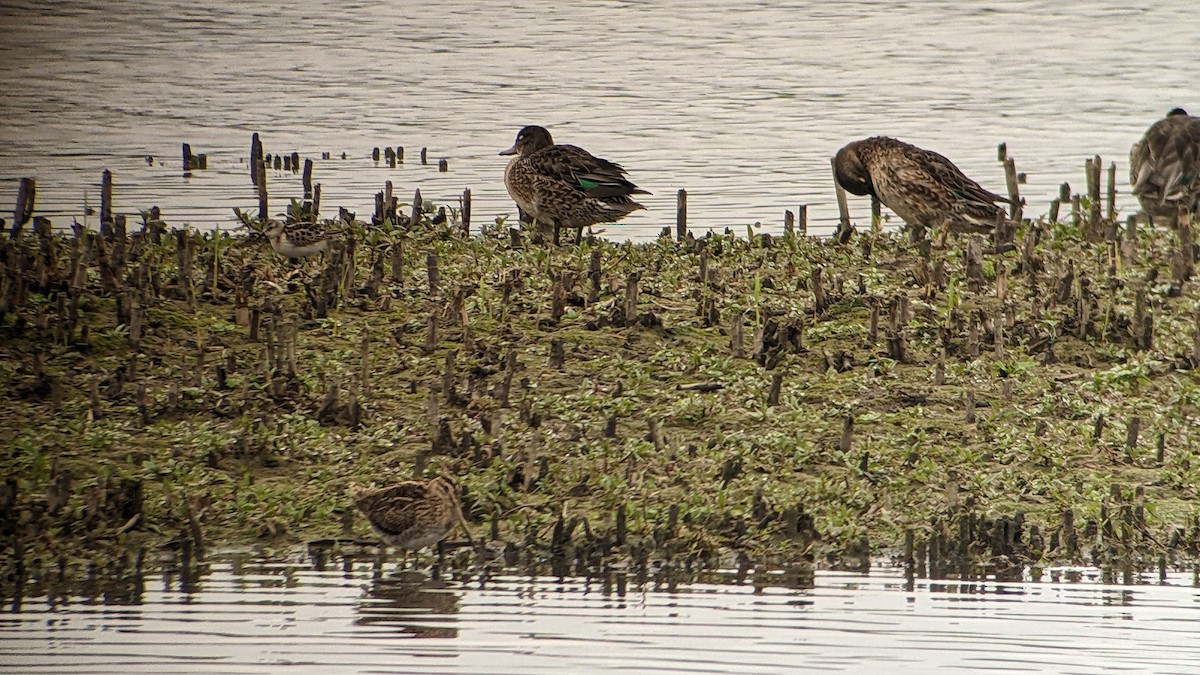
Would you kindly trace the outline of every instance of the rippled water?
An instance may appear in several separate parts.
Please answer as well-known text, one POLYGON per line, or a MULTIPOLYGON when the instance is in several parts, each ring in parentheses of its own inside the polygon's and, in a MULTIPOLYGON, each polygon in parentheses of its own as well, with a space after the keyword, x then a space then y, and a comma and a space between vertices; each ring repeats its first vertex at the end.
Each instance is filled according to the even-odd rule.
POLYGON ((753 575, 748 583, 668 583, 615 572, 598 579, 503 575, 486 579, 432 580, 426 574, 349 560, 330 568, 302 561, 239 558, 222 558, 191 578, 165 571, 115 590, 27 598, 0 616, 0 671, 30 673, 220 672, 224 673, 333 672, 474 673, 593 672, 632 668, 638 672, 766 673, 788 670, 887 673, 953 670, 961 672, 1200 672, 1200 644, 1194 638, 1200 592, 1186 575, 1170 576, 1164 585, 1115 586, 1100 584, 1085 571, 1053 576, 1078 580, 1038 583, 919 581, 909 588, 896 570, 880 569, 867 576, 829 572, 803 577, 781 573, 753 575))
MULTIPOLYGON (((1042 213, 1061 180, 1081 184, 1083 158, 1098 153, 1118 163, 1123 188, 1128 147, 1150 123, 1176 105, 1200 108, 1194 68, 1200 59, 1191 0, 1163 0, 1140 7, 1087 0, 847 2, 661 2, 488 0, 439 4, 401 0, 347 3, 147 0, 135 3, 8 1, 0 5, 0 194, 15 195, 19 176, 39 177, 40 210, 62 225, 98 200, 99 175, 106 166, 116 172, 116 209, 132 213, 158 203, 172 223, 232 225, 231 207, 256 205, 245 164, 251 132, 261 132, 268 152, 299 152, 314 159, 327 215, 342 205, 369 216, 373 194, 390 178, 404 196, 419 186, 427 198, 453 204, 465 186, 474 190, 476 222, 515 213, 502 185, 503 150, 522 124, 544 123, 556 136, 626 165, 633 179, 655 193, 642 211, 608 232, 641 239, 674 222, 675 190, 686 187, 693 227, 739 227, 758 220, 777 229, 784 209, 807 203, 815 230, 836 220, 827 158, 847 140, 881 132, 944 152, 984 185, 1005 191, 995 145, 1004 140, 1028 179, 1029 213, 1042 213), (188 178, 180 175, 180 142, 209 155, 210 168, 188 178), (405 145, 408 162, 392 171, 371 161, 370 150, 380 145, 405 145), (415 161, 421 146, 451 165, 447 174, 415 161)), ((275 207, 301 194, 298 176, 271 177, 275 207)), ((861 219, 867 205, 851 205, 861 219)))

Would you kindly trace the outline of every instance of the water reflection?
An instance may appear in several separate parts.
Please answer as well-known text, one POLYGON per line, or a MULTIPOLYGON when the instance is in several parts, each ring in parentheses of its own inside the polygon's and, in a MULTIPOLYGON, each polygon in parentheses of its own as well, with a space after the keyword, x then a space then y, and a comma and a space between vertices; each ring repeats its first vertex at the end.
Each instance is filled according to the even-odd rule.
POLYGON ((139 569, 137 555, 76 577, 40 563, 27 569, 22 592, 5 585, 6 597, 19 597, 0 618, 0 672, 277 672, 284 669, 317 672, 586 672, 625 667, 668 672, 777 672, 790 669, 874 672, 925 672, 932 669, 1094 671, 1108 668, 1158 672, 1200 672, 1200 645, 1193 641, 1195 608, 1200 598, 1189 571, 1169 569, 1164 582, 1127 587, 1104 584, 1102 572, 1088 568, 1047 569, 1050 582, 906 579, 901 568, 875 567, 868 573, 748 568, 700 574, 666 564, 628 569, 607 568, 585 576, 544 576, 545 569, 526 574, 505 568, 441 572, 426 567, 397 569, 395 562, 364 549, 268 558, 249 554, 217 556, 182 567, 181 550, 146 555, 139 569))
POLYGON ((453 616, 458 613, 460 596, 451 585, 437 577, 432 578, 420 572, 406 571, 372 580, 364 598, 358 603, 356 625, 372 625, 393 627, 400 634, 421 638, 458 638, 458 629, 453 625, 453 616))

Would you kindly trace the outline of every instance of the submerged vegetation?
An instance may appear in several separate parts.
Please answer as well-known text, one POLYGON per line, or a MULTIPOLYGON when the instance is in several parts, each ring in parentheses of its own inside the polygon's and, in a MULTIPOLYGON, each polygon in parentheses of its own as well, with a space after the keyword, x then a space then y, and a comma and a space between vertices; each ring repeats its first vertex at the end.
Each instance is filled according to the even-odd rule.
POLYGON ((1192 245, 1161 229, 1028 221, 1007 242, 953 236, 945 248, 909 243, 899 233, 864 232, 844 244, 798 234, 725 234, 633 244, 590 238, 570 248, 539 244, 501 222, 467 234, 453 208, 443 217, 340 223, 345 234, 320 260, 284 261, 258 237, 170 229, 150 214, 131 237, 119 217, 97 232, 53 233, 44 219, 0 248, 0 379, 3 383, 0 524, 8 575, 23 559, 75 559, 171 542, 193 546, 285 545, 319 538, 369 536, 368 525, 354 517, 350 490, 448 470, 462 483, 464 510, 478 538, 507 543, 510 555, 591 563, 606 556, 720 565, 730 553, 742 560, 857 565, 880 553, 913 559, 931 575, 962 567, 988 573, 1054 563, 1173 565, 1194 559, 1199 547, 1197 437, 1200 296, 1191 280, 1192 245))

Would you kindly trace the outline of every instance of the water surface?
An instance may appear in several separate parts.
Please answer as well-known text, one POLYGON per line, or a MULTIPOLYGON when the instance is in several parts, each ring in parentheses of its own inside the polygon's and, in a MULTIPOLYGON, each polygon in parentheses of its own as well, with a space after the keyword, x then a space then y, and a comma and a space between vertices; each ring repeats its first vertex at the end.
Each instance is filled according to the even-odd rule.
MULTIPOLYGON (((815 229, 829 228, 837 217, 827 159, 846 141, 882 132, 946 153, 983 185, 1004 193, 1004 177, 994 147, 1003 140, 1027 177, 1028 213, 1044 213, 1061 180, 1082 188, 1082 161, 1096 152, 1117 163, 1124 193, 1128 149, 1149 124, 1175 105, 1200 109, 1193 64, 1200 63, 1192 1, 1173 0, 1131 5, 1084 0, 847 2, 586 1, 557 3, 520 0, 431 3, 406 0, 346 3, 147 0, 139 3, 10 1, 0 6, 0 193, 15 196, 19 176, 39 177, 40 210, 64 225, 98 200, 98 177, 106 166, 117 174, 116 210, 131 213, 158 203, 172 224, 231 226, 233 206, 256 206, 245 163, 251 132, 261 132, 268 152, 297 152, 314 158, 326 216, 342 205, 369 217, 373 195, 389 178, 406 198, 418 186, 427 198, 453 205, 466 186, 474 191, 476 223, 515 213, 502 185, 503 150, 524 123, 546 124, 561 142, 573 142, 625 165, 634 180, 654 193, 645 210, 608 229, 613 236, 645 238, 674 223, 675 190, 687 188, 693 226, 738 229, 757 221, 777 230, 784 210, 806 202, 815 229), (182 141, 209 155, 210 169, 184 178, 178 158, 182 141), (393 171, 370 160, 371 148, 405 145, 407 162, 393 171), (451 165, 447 174, 416 161, 421 146, 451 165)), ((275 212, 301 192, 297 175, 271 175, 275 212)), ((851 206, 861 221, 867 206, 859 200, 851 206)))
POLYGON ((27 597, 0 618, 0 671, 28 673, 281 673, 545 673, 614 671, 714 673, 835 672, 1112 672, 1167 673, 1200 672, 1200 643, 1195 638, 1200 593, 1188 575, 1169 575, 1164 585, 1117 586, 1098 583, 1093 572, 1055 574, 1045 582, 968 582, 919 580, 909 587, 898 570, 876 569, 869 576, 819 571, 814 578, 781 573, 751 574, 745 584, 730 583, 734 575, 714 575, 710 582, 675 583, 616 572, 596 578, 504 575, 432 580, 426 573, 349 560, 320 566, 307 559, 276 560, 240 557, 219 559, 188 578, 175 572, 153 573, 124 588, 27 597))

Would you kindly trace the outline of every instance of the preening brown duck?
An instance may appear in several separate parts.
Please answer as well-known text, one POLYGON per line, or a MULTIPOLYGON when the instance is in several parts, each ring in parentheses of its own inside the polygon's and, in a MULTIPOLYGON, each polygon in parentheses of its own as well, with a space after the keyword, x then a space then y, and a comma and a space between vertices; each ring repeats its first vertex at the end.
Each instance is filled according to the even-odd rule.
POLYGON ((873 196, 898 215, 911 228, 913 239, 922 238, 926 229, 940 230, 947 228, 954 232, 988 232, 1004 221, 1007 212, 996 203, 1007 203, 1007 199, 984 188, 967 176, 945 156, 889 137, 877 136, 852 142, 840 149, 834 159, 835 178, 844 189, 853 194, 873 196))

